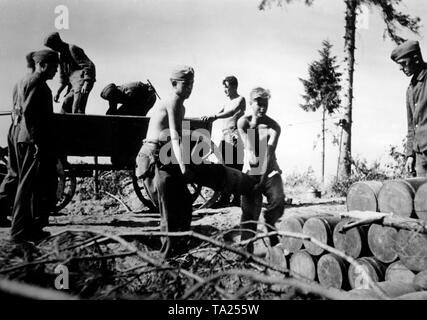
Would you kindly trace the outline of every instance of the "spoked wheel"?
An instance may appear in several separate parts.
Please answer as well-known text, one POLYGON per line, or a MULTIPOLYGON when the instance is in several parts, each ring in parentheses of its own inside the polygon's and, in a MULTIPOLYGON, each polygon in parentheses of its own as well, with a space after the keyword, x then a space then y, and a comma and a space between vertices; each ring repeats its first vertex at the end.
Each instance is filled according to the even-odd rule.
POLYGON ((144 187, 142 180, 137 178, 134 171, 132 174, 132 182, 135 193, 140 201, 152 212, 159 212, 158 208, 155 205, 151 200, 148 195, 144 187))
MULTIPOLYGON (((216 202, 220 195, 220 192, 214 192, 208 188, 207 188, 195 183, 190 183, 192 184, 187 184, 187 186, 191 196, 191 200, 193 204, 201 197, 201 203, 199 208, 208 208, 216 202)), ((209 149, 209 151, 204 153, 200 156, 202 161, 205 160, 218 163, 222 163, 222 158, 218 148, 211 140, 203 136, 200 140, 199 138, 192 149, 192 153, 196 151, 200 151, 204 148, 195 148, 200 143, 208 143, 204 150, 209 149)), ((137 196, 144 205, 149 208, 150 211, 155 212, 159 212, 157 206, 152 202, 145 189, 142 180, 137 178, 134 171, 132 174, 132 181, 134 190, 137 196)))
POLYGON ((69 204, 75 193, 76 189, 76 176, 74 170, 70 168, 65 173, 63 176, 58 177, 57 192, 56 194, 57 198, 57 202, 55 206, 55 212, 59 211, 69 204))

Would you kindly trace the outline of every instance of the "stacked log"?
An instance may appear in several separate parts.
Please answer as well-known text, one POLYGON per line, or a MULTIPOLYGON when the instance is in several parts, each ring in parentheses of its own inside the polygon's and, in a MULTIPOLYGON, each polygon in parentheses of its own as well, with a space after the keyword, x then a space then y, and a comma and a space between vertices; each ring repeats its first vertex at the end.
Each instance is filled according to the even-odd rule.
POLYGON ((389 297, 406 299, 411 296, 415 299, 425 298, 427 294, 427 283, 427 225, 423 222, 427 214, 427 178, 413 178, 381 182, 377 181, 368 181, 355 183, 350 187, 347 198, 348 219, 322 213, 318 215, 285 217, 280 226, 280 231, 302 233, 324 244, 331 246, 348 256, 346 259, 319 246, 315 242, 289 237, 281 237, 281 258, 275 264, 279 264, 285 260, 292 276, 318 282, 323 286, 345 290, 349 290, 357 296, 375 299, 380 297, 378 287, 389 297), (367 274, 378 286, 374 285, 364 276, 367 274), (393 216, 377 213, 375 212, 393 213, 393 216), (350 258, 355 259, 356 264, 352 263, 350 258), (354 223, 362 220, 364 223, 354 223))
POLYGON ((331 287, 339 289, 349 289, 349 286, 347 272, 349 263, 342 258, 334 254, 328 253, 320 257, 317 264, 317 270, 318 280, 320 284, 326 287, 331 287))
POLYGON ((416 193, 414 200, 414 208, 416 217, 422 220, 427 222, 427 182, 419 187, 416 193))
POLYGON ((376 258, 380 261, 384 263, 390 263, 395 261, 398 257, 396 250, 397 235, 398 233, 396 229, 389 227, 385 227, 377 224, 373 224, 369 227, 368 234, 368 245, 370 250, 376 258))
MULTIPOLYGON (((378 282, 384 280, 385 276, 386 269, 386 265, 379 261, 379 260, 372 256, 373 257, 362 257, 355 260, 359 263, 364 270, 369 274, 373 281, 378 282)), ((366 278, 363 275, 362 271, 357 269, 354 265, 350 265, 348 272, 348 277, 349 283, 351 288, 355 289, 360 288, 368 288, 370 284, 366 282, 366 278)))
POLYGON ((348 230, 342 233, 341 228, 351 220, 348 219, 342 219, 335 227, 333 233, 333 243, 335 248, 343 252, 347 255, 353 258, 357 258, 363 255, 369 255, 369 249, 366 240, 367 228, 366 226, 356 227, 348 230))
POLYGON ((427 182, 427 178, 410 178, 406 179, 385 181, 378 195, 378 207, 380 212, 391 213, 405 217, 410 217, 415 214, 414 203, 415 194, 420 186, 427 182))
POLYGON ((357 182, 351 185, 348 191, 346 201, 348 211, 360 210, 361 211, 378 211, 378 195, 383 185, 383 183, 379 181, 360 181, 362 182, 357 182))
POLYGON ((402 282, 407 283, 411 283, 413 282, 415 277, 415 273, 409 269, 399 260, 398 261, 391 263, 388 267, 386 271, 385 278, 386 281, 402 282))
POLYGON ((308 253, 307 250, 301 250, 292 254, 290 258, 289 267, 291 276, 303 279, 312 281, 316 279, 316 262, 317 264, 316 258, 308 253))
MULTIPOLYGON (((330 217, 324 216, 322 217, 313 217, 306 220, 303 226, 302 231, 303 233, 312 237, 318 240, 323 243, 333 246, 333 230, 340 220, 338 217, 330 217)), ((304 240, 303 243, 304 247, 307 251, 309 253, 314 256, 319 256, 324 253, 324 249, 315 244, 308 240, 304 240)))
MULTIPOLYGON (((305 221, 305 219, 301 217, 286 217, 281 223, 279 228, 281 231, 297 233, 302 233, 303 226, 305 221)), ((303 244, 303 240, 289 237, 282 237, 281 241, 284 251, 285 249, 285 254, 293 253, 298 251, 302 248, 303 244)))

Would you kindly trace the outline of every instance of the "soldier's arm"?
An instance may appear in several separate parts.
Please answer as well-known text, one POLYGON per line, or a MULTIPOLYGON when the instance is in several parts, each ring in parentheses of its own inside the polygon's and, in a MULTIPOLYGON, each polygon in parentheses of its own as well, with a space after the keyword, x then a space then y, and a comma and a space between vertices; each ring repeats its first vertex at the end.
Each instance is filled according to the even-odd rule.
POLYGON ((182 124, 181 126, 182 116, 179 104, 177 105, 176 101, 172 101, 172 102, 168 104, 166 108, 168 116, 169 127, 171 139, 172 147, 174 153, 177 160, 182 173, 185 174, 187 170, 187 166, 184 164, 181 147, 181 134, 182 124))
POLYGON ((36 146, 39 148, 47 143, 44 139, 43 131, 47 130, 46 129, 46 118, 50 116, 50 115, 44 107, 48 105, 50 99, 51 104, 51 95, 40 85, 36 85, 28 90, 23 107, 23 115, 25 119, 28 130, 36 146))
POLYGON ((254 140, 255 136, 254 131, 256 129, 250 128, 250 124, 247 118, 246 117, 242 117, 238 120, 237 124, 239 133, 242 139, 243 144, 246 151, 246 155, 247 159, 251 165, 257 165, 259 161, 255 154, 255 141, 250 140, 254 140))
POLYGON ((96 71, 94 63, 88 58, 84 51, 84 50, 77 46, 71 44, 70 49, 71 54, 75 61, 79 66, 81 68, 84 70, 84 80, 92 83, 96 81, 96 71))
POLYGON ((224 107, 218 114, 215 115, 215 119, 228 118, 232 116, 237 113, 244 113, 246 105, 245 100, 243 97, 240 97, 236 99, 234 107, 227 111, 224 111, 224 107))

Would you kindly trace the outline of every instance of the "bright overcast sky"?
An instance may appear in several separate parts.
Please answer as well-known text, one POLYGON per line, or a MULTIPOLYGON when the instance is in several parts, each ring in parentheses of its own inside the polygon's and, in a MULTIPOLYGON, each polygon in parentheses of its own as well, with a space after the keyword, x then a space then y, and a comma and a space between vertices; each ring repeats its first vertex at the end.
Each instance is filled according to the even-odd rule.
MULTIPOLYGON (((64 41, 81 46, 96 65, 97 81, 88 101, 87 113, 105 114, 107 103, 99 97, 101 89, 110 82, 120 83, 150 79, 162 98, 167 95, 170 88, 167 75, 175 64, 189 64, 195 68, 195 82, 193 93, 187 102, 187 116, 195 117, 213 113, 219 110, 224 100, 222 80, 226 75, 235 74, 239 80, 239 93, 247 97, 251 88, 258 86, 269 88, 272 94, 269 112, 283 127, 277 153, 278 160, 285 174, 304 171, 310 166, 320 175, 320 142, 313 148, 321 127, 321 113, 305 113, 299 106, 303 89, 298 77, 307 78, 307 65, 317 58, 323 40, 328 39, 333 45, 333 53, 339 57, 338 62, 342 64, 344 40, 344 0, 315 0, 313 7, 305 7, 300 0, 281 8, 275 7, 266 11, 258 11, 259 0, 137 0, 33 1, 25 0, 1 0, 0 5, 0 111, 10 109, 13 84, 27 72, 24 58, 27 53, 41 48, 44 37, 55 30, 55 6, 65 5, 69 8, 70 29, 59 31, 64 41)), ((372 161, 385 160, 389 145, 400 145, 406 133, 405 91, 409 81, 389 58, 394 45, 389 39, 383 40, 384 25, 377 10, 366 11, 362 27, 357 32, 354 96, 353 155, 372 161)), ((402 10, 426 18, 427 2, 422 0, 407 0, 402 10)), ((335 174, 338 151, 329 140, 326 157, 327 176, 335 174)), ((5 146, 10 119, 3 116, 0 120, 0 145, 5 146)), ((409 34, 410 38, 420 40, 421 48, 427 48, 427 43, 422 39, 426 30, 423 26, 420 38, 409 34)), ((57 76, 49 84, 54 93, 58 86, 57 76)), ((59 111, 61 104, 55 104, 55 111, 59 111)), ((220 123, 214 127, 216 133, 220 123)))

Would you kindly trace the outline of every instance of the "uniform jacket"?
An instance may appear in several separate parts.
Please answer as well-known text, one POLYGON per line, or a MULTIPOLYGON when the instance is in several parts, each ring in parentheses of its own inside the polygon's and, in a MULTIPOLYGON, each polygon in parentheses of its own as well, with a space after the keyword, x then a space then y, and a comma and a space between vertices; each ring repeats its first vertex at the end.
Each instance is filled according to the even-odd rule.
POLYGON ((82 86, 85 81, 96 82, 96 71, 94 63, 88 58, 83 49, 75 45, 68 44, 68 52, 60 54, 60 83, 66 85, 71 84, 75 90, 79 90, 82 86))
POLYGON ((51 117, 53 113, 52 93, 45 80, 40 77, 40 73, 35 72, 25 76, 14 88, 13 99, 13 106, 14 122, 19 126, 19 130, 17 142, 35 144, 42 150, 48 151, 51 147, 50 142, 52 138, 52 132, 51 117))
POLYGON ((406 97, 407 111, 408 129, 406 151, 406 156, 413 156, 415 152, 422 152, 427 151, 427 65, 425 65, 422 71, 417 75, 412 78, 407 91, 406 97))

